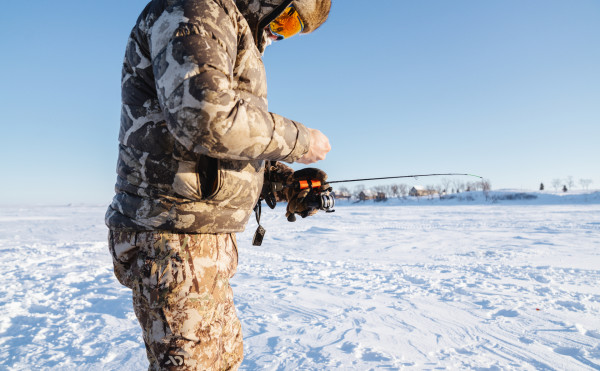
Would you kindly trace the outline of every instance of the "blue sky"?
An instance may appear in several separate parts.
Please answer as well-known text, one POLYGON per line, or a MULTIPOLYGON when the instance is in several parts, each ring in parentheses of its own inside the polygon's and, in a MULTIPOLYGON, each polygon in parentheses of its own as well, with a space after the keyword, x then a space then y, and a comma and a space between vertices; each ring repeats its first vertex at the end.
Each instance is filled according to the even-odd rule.
MULTIPOLYGON (((490 178, 493 188, 537 188, 542 181, 548 185, 557 177, 592 178, 594 188, 600 188, 600 56, 600 3, 596 0, 560 1, 547 0, 381 1, 336 0, 329 21, 315 33, 277 43, 268 48, 264 59, 268 75, 270 110, 323 131, 331 139, 332 151, 326 160, 316 165, 328 172, 331 180, 432 172, 471 172, 490 178)), ((0 203, 109 203, 113 193, 120 108, 120 72, 127 36, 146 1, 123 1, 107 0, 92 2, 68 0, 57 2, 35 1, 6 3, 0 15, 0 82, 1 121, 2 125, 0 203)), ((422 179, 411 184, 436 182, 422 179)))

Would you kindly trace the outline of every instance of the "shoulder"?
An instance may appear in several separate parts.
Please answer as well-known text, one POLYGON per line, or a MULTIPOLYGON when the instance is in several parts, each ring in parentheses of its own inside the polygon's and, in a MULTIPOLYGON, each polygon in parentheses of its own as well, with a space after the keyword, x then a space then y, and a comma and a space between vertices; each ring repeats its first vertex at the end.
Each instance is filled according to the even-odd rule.
MULTIPOLYGON (((239 18, 239 12, 233 0, 155 0, 150 3, 140 24, 140 28, 144 27, 150 39, 150 46, 153 55, 159 53, 172 39, 183 36, 197 35, 225 45, 235 45, 240 31, 239 18)), ((227 47, 228 51, 232 51, 236 49, 227 47)))
POLYGON ((175 22, 211 22, 217 26, 224 25, 228 23, 237 23, 240 19, 240 14, 234 0, 154 0, 149 3, 141 14, 138 20, 138 25, 145 25, 148 30, 156 27, 157 23, 163 24, 168 21, 175 22))

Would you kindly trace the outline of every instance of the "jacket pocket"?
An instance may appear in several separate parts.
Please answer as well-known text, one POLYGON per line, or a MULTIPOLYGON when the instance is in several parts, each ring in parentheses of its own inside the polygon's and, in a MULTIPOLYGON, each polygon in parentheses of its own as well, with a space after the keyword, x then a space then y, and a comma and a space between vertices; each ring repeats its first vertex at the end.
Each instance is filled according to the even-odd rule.
POLYGON ((201 195, 200 180, 197 171, 197 166, 196 162, 190 161, 178 161, 177 166, 177 170, 174 177, 173 184, 173 189, 176 194, 182 196, 187 199, 197 200, 201 198, 202 194, 201 195))
POLYGON ((221 179, 219 167, 219 160, 202 155, 199 161, 187 161, 181 160, 177 162, 177 170, 174 177, 173 184, 173 189, 176 194, 190 200, 196 200, 209 199, 215 196, 221 187, 221 179))
POLYGON ((201 156, 201 157, 196 166, 196 172, 198 177, 200 194, 202 199, 211 199, 219 192, 222 186, 222 179, 220 167, 220 160, 206 156, 201 156))
POLYGON ((229 208, 251 210, 255 205, 259 197, 264 175, 263 172, 264 165, 263 161, 236 161, 220 160, 219 165, 219 178, 220 186, 217 192, 213 194, 210 200, 219 203, 219 206, 229 208))

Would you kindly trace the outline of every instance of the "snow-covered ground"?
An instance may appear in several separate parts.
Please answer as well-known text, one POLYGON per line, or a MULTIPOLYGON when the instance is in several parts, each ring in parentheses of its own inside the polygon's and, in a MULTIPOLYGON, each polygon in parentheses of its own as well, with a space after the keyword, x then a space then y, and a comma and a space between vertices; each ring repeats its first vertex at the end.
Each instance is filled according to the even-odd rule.
MULTIPOLYGON (((263 211, 263 225, 268 231, 262 247, 252 247, 250 241, 256 225, 253 218, 246 231, 238 236, 240 260, 237 276, 232 280, 238 312, 245 332, 245 370, 414 369, 471 369, 484 370, 529 369, 585 370, 600 369, 600 193, 558 194, 546 193, 514 200, 500 199, 514 192, 496 192, 485 197, 479 193, 449 200, 397 200, 356 204, 340 202, 336 212, 287 223, 282 208, 263 211)), ((0 207, 0 369, 17 370, 145 370, 146 360, 139 329, 130 304, 130 293, 113 278, 103 219, 105 206, 30 207, 0 207)))

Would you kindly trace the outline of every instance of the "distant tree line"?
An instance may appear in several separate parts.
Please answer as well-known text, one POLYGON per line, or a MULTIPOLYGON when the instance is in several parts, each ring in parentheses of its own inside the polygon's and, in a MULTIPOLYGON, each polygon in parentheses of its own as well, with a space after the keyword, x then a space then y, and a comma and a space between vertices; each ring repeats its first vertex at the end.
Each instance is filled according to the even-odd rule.
MULTIPOLYGON (((552 187, 557 191, 562 187, 563 192, 567 192, 570 189, 574 189, 576 183, 573 176, 568 176, 562 179, 558 178, 553 179, 551 183, 552 187)), ((587 179, 581 178, 579 180, 579 184, 583 190, 588 190, 592 183, 593 183, 592 179, 587 179)), ((542 182, 539 189, 542 190, 545 188, 542 182)))
MULTIPOLYGON (((445 195, 474 191, 485 191, 487 196, 487 192, 491 190, 491 182, 486 179, 480 181, 468 182, 460 179, 442 178, 438 184, 429 184, 424 186, 425 195, 431 198, 436 196, 441 198, 445 195)), ((406 198, 408 197, 412 187, 405 183, 397 183, 399 184, 377 185, 367 189, 362 183, 350 189, 346 186, 334 187, 334 193, 340 198, 347 198, 360 199, 360 194, 364 192, 375 195, 383 193, 387 197, 406 198)), ((587 190, 593 183, 592 179, 581 178, 576 184, 573 176, 568 176, 564 178, 556 178, 552 180, 551 185, 555 191, 561 190, 566 193, 569 189, 574 189, 577 183, 582 189, 587 190)), ((546 188, 542 181, 538 189, 542 191, 546 188)))
MULTIPOLYGON (((423 187, 430 199, 437 195, 439 197, 449 194, 474 191, 482 191, 486 192, 491 190, 491 182, 486 179, 480 181, 468 182, 461 181, 460 179, 452 179, 444 178, 437 184, 430 184, 423 187)), ((360 199, 359 195, 363 192, 370 192, 374 194, 383 193, 388 197, 407 198, 412 187, 405 183, 397 183, 399 184, 379 185, 374 186, 368 190, 363 184, 356 185, 352 190, 345 186, 336 187, 334 190, 337 195, 345 195, 342 197, 351 197, 355 199, 360 199)))

